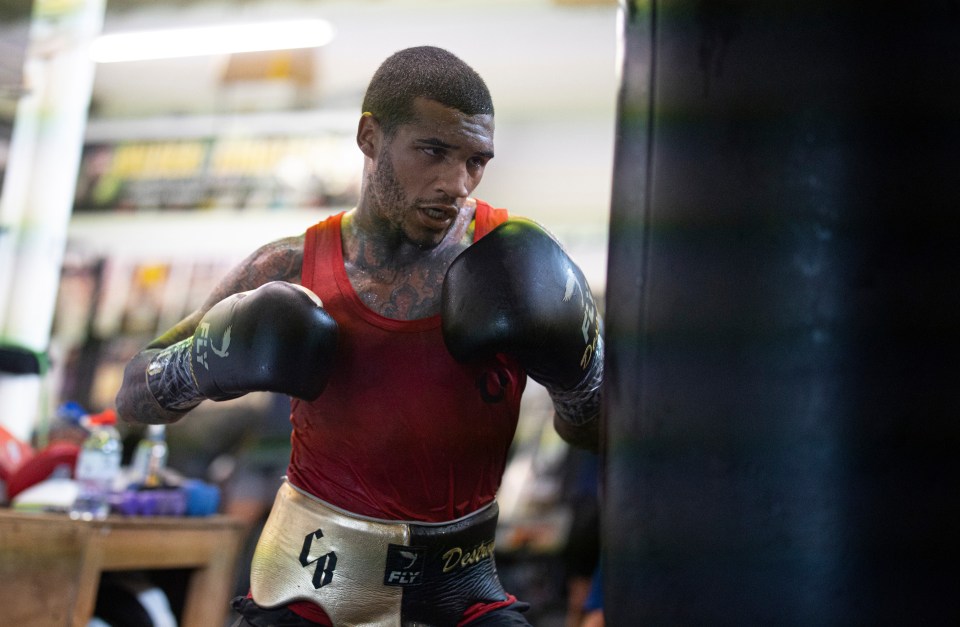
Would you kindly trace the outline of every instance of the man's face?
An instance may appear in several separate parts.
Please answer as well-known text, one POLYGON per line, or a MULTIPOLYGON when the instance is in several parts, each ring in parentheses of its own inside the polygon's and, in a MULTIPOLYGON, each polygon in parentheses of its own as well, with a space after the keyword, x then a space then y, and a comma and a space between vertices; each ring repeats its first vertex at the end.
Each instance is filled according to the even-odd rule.
POLYGON ((415 103, 416 119, 397 128, 393 136, 385 139, 377 157, 371 183, 371 196, 377 213, 410 241, 423 248, 431 248, 439 244, 458 216, 464 202, 480 182, 487 162, 493 157, 493 142, 494 124, 492 115, 468 115, 430 100, 420 98, 415 103))

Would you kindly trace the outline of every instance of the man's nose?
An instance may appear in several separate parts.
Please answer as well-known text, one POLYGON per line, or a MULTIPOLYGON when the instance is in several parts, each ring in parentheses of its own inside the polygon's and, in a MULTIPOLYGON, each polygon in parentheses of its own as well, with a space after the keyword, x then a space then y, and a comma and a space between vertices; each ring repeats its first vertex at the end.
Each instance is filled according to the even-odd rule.
POLYGON ((445 165, 437 181, 437 189, 446 195, 451 198, 463 198, 468 197, 474 186, 472 178, 469 174, 465 163, 450 163, 445 165))

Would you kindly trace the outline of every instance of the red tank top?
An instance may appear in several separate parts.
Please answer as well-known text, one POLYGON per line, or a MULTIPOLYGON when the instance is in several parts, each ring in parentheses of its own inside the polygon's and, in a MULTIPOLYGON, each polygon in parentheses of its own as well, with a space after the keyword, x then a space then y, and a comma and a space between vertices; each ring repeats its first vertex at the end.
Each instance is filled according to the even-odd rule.
MULTIPOLYGON (((302 284, 316 293, 340 327, 336 368, 323 394, 315 402, 292 401, 292 451, 288 474, 290 482, 326 501, 357 514, 396 520, 439 522, 456 519, 474 511, 491 501, 499 488, 509 447, 515 432, 526 376, 516 362, 502 354, 479 363, 460 364, 448 353, 442 338, 440 316, 408 321, 385 318, 365 306, 351 286, 344 267, 340 229, 342 212, 307 229, 302 274, 302 284)), ((508 218, 506 211, 477 200, 474 241, 508 218)))

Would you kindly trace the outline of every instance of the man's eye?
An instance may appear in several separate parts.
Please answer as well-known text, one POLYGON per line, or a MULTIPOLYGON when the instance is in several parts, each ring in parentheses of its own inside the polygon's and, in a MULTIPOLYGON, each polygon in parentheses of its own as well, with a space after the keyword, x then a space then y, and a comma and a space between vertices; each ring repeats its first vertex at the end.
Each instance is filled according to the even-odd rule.
POLYGON ((445 153, 444 149, 437 147, 426 146, 428 147, 422 147, 421 150, 426 154, 430 156, 439 157, 444 155, 445 153))
POLYGON ((468 160, 468 167, 475 170, 483 170, 490 159, 483 157, 473 157, 468 160))

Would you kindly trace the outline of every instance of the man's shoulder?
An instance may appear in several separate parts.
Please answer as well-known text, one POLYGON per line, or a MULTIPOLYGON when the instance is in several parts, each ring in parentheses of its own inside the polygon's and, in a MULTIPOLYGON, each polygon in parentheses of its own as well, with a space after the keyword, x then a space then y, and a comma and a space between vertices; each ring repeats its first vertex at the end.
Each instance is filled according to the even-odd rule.
POLYGON ((245 270, 245 282, 251 279, 258 284, 272 280, 299 281, 301 266, 304 255, 305 234, 291 236, 280 238, 264 244, 251 254, 241 265, 245 270))
POLYGON ((284 237, 276 239, 261 246, 254 254, 262 257, 285 256, 293 254, 302 254, 306 235, 302 234, 284 237))

